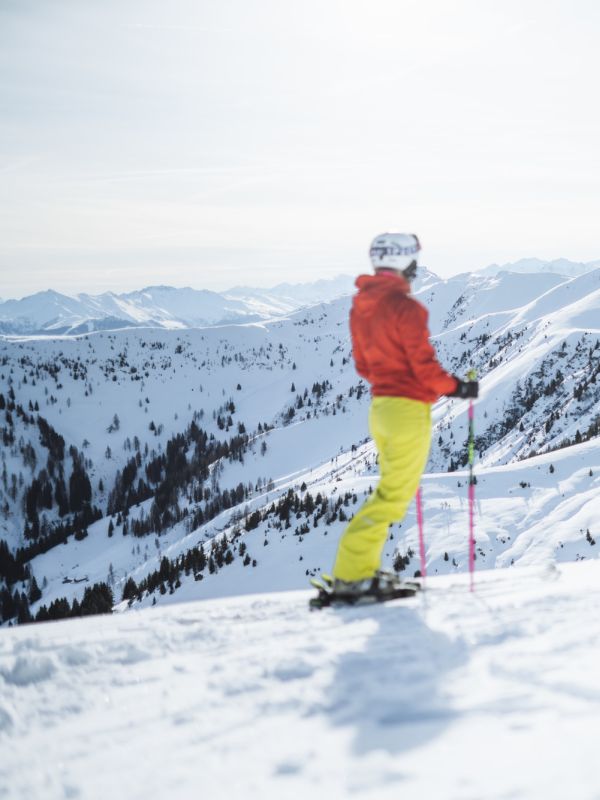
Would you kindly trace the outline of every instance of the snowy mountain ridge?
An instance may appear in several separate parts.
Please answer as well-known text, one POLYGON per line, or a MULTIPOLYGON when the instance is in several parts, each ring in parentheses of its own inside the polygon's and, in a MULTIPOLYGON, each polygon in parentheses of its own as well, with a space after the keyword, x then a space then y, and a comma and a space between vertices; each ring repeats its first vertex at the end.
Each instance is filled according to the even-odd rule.
POLYGON ((282 284, 270 290, 237 287, 226 293, 168 286, 150 286, 138 291, 119 294, 110 291, 100 295, 80 294, 72 297, 50 290, 16 300, 0 301, 0 333, 18 335, 39 334, 62 335, 78 335, 95 331, 144 326, 169 329, 177 329, 259 321, 283 316, 300 308, 337 298, 353 291, 353 279, 347 276, 298 285, 282 284))
MULTIPOLYGON (((277 318, 306 307, 332 301, 354 293, 354 276, 339 275, 334 278, 299 284, 281 283, 269 289, 239 286, 223 292, 194 289, 190 287, 152 286, 136 291, 118 294, 109 291, 96 296, 85 293, 72 296, 48 290, 18 299, 0 300, 0 334, 19 335, 79 335, 96 331, 138 327, 153 327, 169 329, 180 329, 228 324, 240 324, 277 318)), ((600 267, 600 262, 576 263, 563 258, 548 263, 538 259, 523 259, 516 262, 500 266, 495 264, 472 274, 474 279, 496 276, 503 272, 522 274, 545 274, 562 277, 575 277, 600 267)), ((440 282, 440 278, 425 267, 420 267, 415 291, 440 282)), ((447 283, 452 284, 456 279, 450 278, 447 283)), ((464 275, 456 277, 462 281, 464 275)))
POLYGON ((496 275, 502 271, 524 274, 547 273, 570 277, 576 277, 599 268, 600 260, 595 260, 588 262, 574 262, 564 258, 549 260, 544 260, 536 258, 525 258, 514 262, 510 262, 500 265, 493 263, 478 271, 479 274, 488 275, 496 275))

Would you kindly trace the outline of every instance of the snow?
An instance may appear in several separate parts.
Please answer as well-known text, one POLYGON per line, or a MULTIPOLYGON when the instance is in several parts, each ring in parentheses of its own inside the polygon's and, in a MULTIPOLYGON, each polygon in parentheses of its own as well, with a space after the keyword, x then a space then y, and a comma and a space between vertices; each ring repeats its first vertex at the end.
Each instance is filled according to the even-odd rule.
POLYGON ((306 591, 195 602, 136 612, 4 630, 0 643, 0 786, 3 798, 188 798, 197 795, 213 798, 301 798, 319 796, 389 799, 398 797, 554 799, 597 797, 596 734, 600 721, 600 696, 597 689, 597 652, 600 641, 600 562, 479 573, 473 595, 464 576, 430 578, 422 596, 377 607, 308 612, 306 591))
MULTIPOLYGON (((14 444, 2 450, 0 535, 13 550, 24 543, 24 496, 29 481, 47 464, 32 406, 87 459, 96 504, 104 511, 116 474, 135 453, 129 440, 139 437, 140 475, 151 457, 194 419, 219 440, 229 439, 243 422, 251 441, 241 461, 217 461, 211 478, 223 488, 254 484, 244 501, 194 529, 186 518, 156 536, 108 535, 108 515, 88 527, 88 537, 51 548, 29 564, 44 594, 32 612, 60 597, 81 599, 85 587, 104 580, 113 587, 118 612, 114 616, 0 629, 0 798, 129 797, 289 798, 315 796, 382 798, 599 798, 594 753, 600 701, 596 687, 599 595, 600 439, 564 447, 599 417, 600 269, 570 278, 547 269, 535 274, 462 275, 445 282, 425 271, 415 293, 429 308, 433 339, 443 364, 458 374, 475 365, 482 377, 475 422, 478 445, 476 501, 477 591, 470 595, 467 576, 467 473, 446 469, 465 452, 467 402, 443 399, 434 409, 433 447, 423 486, 428 584, 422 596, 383 607, 307 612, 307 578, 330 569, 345 519, 293 515, 288 528, 265 511, 289 490, 342 500, 347 520, 378 480, 375 453, 367 431, 368 393, 360 393, 350 357, 347 295, 298 312, 294 306, 349 289, 344 275, 329 284, 234 290, 213 308, 215 321, 226 306, 264 317, 256 323, 182 330, 201 306, 216 302, 212 294, 157 286, 124 296, 64 298, 50 291, 19 302, 56 326, 61 305, 85 331, 127 312, 133 325, 162 325, 81 336, 0 337, 0 390, 6 398, 11 387, 26 414, 13 413, 14 444), (139 583, 161 563, 226 536, 235 559, 212 573, 180 575, 177 585, 147 593, 129 606, 119 600, 128 576, 139 583), (230 398, 236 402, 231 432, 220 430, 216 418, 230 398), (245 519, 256 509, 265 514, 256 528, 246 529, 245 519), (314 382, 330 382, 321 397, 310 392, 314 382), (25 462, 25 445, 35 452, 37 467, 25 462), (86 300, 90 318, 78 317, 77 304, 86 300), (242 565, 241 543, 257 566, 242 565), (291 422, 285 413, 303 396, 291 422), (514 406, 520 414, 502 429, 514 406), (108 432, 117 411, 121 425, 108 432)), ((384 565, 418 550, 415 510, 412 506, 401 526, 393 526, 384 550, 384 565)), ((191 517, 199 505, 185 487, 178 500, 191 517)), ((129 522, 149 513, 150 500, 130 509, 129 522)), ((420 566, 414 555, 406 567, 409 576, 420 566)), ((56 508, 41 513, 50 522, 58 518, 56 508)))

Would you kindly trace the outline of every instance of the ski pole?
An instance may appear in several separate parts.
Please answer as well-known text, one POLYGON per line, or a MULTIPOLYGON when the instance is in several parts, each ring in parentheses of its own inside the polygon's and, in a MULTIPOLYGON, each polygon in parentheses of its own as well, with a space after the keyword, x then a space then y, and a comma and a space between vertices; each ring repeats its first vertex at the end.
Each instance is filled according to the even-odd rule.
POLYGON ((416 503, 419 538, 419 546, 420 556, 421 574, 424 584, 426 577, 426 561, 424 537, 423 510, 422 507, 422 490, 420 485, 416 495, 416 503))
MULTIPOLYGON (((470 584, 470 591, 474 590, 475 549, 474 526, 475 483, 474 470, 474 406, 473 399, 470 397, 468 416, 469 424, 468 447, 469 480, 468 489, 469 511, 469 562, 470 584)), ((477 380, 476 370, 472 369, 468 372, 467 379, 471 381, 477 380)))

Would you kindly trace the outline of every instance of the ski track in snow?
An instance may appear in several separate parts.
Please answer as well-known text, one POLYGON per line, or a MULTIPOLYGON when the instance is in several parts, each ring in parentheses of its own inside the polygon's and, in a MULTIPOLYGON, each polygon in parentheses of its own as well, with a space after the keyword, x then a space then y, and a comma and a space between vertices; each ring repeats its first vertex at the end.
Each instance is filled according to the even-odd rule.
POLYGON ((471 595, 465 575, 430 579, 428 591, 414 599, 372 608, 307 611, 307 591, 188 603, 116 615, 3 630, 0 644, 0 798, 29 798, 304 798, 308 797, 500 799, 600 798, 600 781, 595 761, 600 702, 596 668, 600 633, 600 563, 596 560, 579 564, 480 572, 475 593, 471 595))

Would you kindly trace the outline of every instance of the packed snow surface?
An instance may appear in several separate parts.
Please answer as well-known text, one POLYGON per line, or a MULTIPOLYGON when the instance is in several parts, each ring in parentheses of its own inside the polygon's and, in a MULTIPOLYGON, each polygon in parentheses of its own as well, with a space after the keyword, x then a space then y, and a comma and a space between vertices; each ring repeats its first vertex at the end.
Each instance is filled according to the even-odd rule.
POLYGON ((581 563, 480 572, 472 594, 465 574, 432 578, 422 595, 383 606, 307 611, 307 591, 193 602, 102 617, 4 629, 0 640, 0 797, 5 798, 210 798, 408 798, 590 800, 600 796, 596 737, 600 724, 600 694, 597 683, 600 636, 600 563, 596 559, 581 563))

